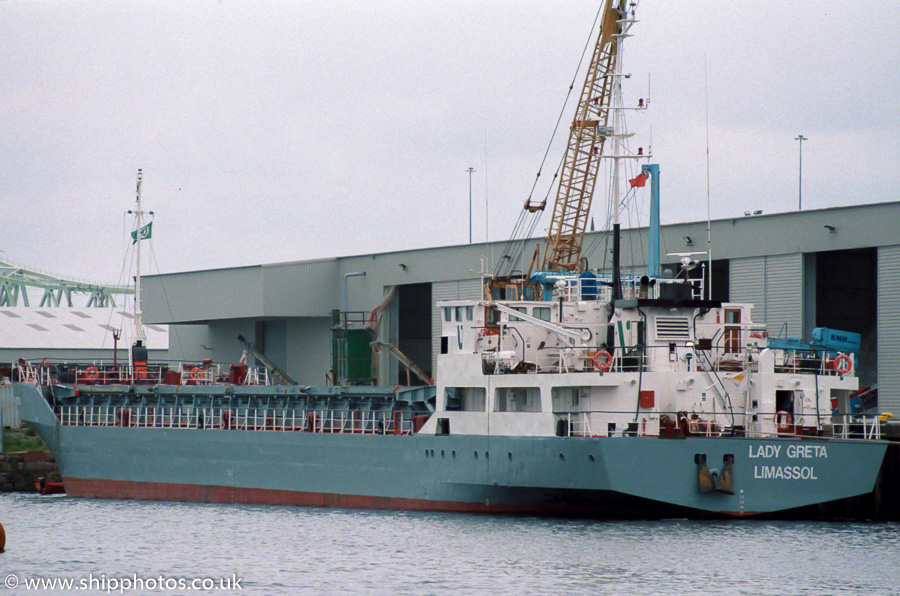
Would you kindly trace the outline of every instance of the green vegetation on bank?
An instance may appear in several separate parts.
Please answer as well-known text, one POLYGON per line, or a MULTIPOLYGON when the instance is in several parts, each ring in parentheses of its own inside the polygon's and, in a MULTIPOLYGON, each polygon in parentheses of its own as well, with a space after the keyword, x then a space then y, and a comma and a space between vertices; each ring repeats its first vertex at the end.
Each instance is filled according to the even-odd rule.
POLYGON ((3 431, 3 452, 26 451, 35 451, 48 450, 46 445, 33 429, 29 428, 13 429, 5 428, 3 431))

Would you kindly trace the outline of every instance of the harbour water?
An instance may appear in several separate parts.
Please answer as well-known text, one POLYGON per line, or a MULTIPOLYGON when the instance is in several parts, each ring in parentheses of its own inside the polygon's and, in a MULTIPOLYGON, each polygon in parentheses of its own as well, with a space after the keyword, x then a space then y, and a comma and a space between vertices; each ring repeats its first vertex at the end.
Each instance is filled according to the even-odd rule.
POLYGON ((726 521, 605 521, 331 509, 97 500, 0 493, 0 521, 6 529, 6 552, 0 554, 0 590, 8 593, 161 594, 177 593, 316 594, 353 593, 380 594, 660 594, 683 593, 726 594, 900 594, 900 523, 726 521), (33 587, 34 581, 73 580, 71 589, 33 587))

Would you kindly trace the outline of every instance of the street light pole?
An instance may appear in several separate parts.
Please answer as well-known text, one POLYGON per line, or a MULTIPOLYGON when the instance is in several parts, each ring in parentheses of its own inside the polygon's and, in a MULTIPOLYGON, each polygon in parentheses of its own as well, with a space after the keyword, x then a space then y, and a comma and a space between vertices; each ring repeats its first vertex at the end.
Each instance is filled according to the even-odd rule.
POLYGON ((473 167, 470 167, 466 170, 469 174, 469 243, 472 244, 472 175, 475 170, 473 167))
POLYGON ((808 139, 801 134, 794 139, 799 141, 799 172, 798 205, 798 210, 802 210, 802 142, 808 139))

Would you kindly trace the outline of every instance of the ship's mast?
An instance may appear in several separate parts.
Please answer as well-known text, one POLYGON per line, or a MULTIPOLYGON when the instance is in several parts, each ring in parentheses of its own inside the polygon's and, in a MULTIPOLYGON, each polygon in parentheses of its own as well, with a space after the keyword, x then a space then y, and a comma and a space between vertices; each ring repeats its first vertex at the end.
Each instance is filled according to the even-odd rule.
POLYGON ((607 136, 611 137, 614 143, 613 153, 607 157, 613 160, 611 206, 613 235, 612 291, 614 300, 622 298, 620 252, 620 213, 622 198, 622 177, 621 172, 623 160, 646 159, 653 156, 649 150, 646 155, 641 148, 635 153, 630 152, 623 141, 633 134, 627 133, 624 116, 624 110, 642 110, 648 108, 649 100, 641 100, 636 108, 624 106, 622 94, 622 80, 632 76, 622 72, 624 39, 631 36, 628 32, 633 24, 637 22, 634 15, 634 3, 629 13, 624 0, 617 5, 616 31, 613 35, 615 52, 614 71, 610 76, 613 80, 610 107, 612 126, 607 136))
POLYGON ((136 192, 135 228, 137 234, 136 241, 136 251, 135 302, 135 333, 134 340, 135 344, 139 344, 143 338, 142 325, 141 288, 141 232, 143 225, 143 212, 141 206, 142 169, 138 169, 137 175, 136 192))
POLYGON ((148 359, 148 351, 143 342, 141 295, 141 248, 142 240, 150 238, 150 223, 145 227, 142 219, 146 213, 142 209, 141 200, 142 170, 138 168, 136 188, 136 207, 132 212, 135 217, 135 229, 132 233, 133 244, 136 244, 135 251, 136 266, 135 285, 135 337, 130 353, 130 362, 133 369, 133 378, 135 383, 144 382, 149 378, 148 359))
POLYGON ((615 40, 616 58, 614 62, 613 89, 611 107, 613 122, 614 151, 612 156, 613 162, 612 198, 613 206, 613 269, 612 273, 613 293, 613 300, 622 299, 620 263, 620 179, 621 161, 625 157, 623 140, 626 136, 624 124, 622 93, 622 57, 625 38, 629 36, 627 32, 635 21, 628 17, 623 1, 619 6, 617 24, 617 31, 613 36, 615 40))

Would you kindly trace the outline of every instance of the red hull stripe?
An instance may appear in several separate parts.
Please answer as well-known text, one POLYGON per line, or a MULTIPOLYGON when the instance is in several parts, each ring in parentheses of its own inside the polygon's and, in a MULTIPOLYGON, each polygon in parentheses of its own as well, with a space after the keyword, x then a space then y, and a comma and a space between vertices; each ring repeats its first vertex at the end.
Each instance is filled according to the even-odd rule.
POLYGON ((95 498, 214 503, 229 503, 351 508, 485 513, 551 513, 557 510, 549 506, 455 502, 405 498, 334 494, 251 488, 95 479, 65 477, 64 482, 68 496, 95 498))
MULTIPOLYGON (((589 508, 530 504, 502 504, 442 501, 410 498, 336 494, 252 488, 96 479, 86 479, 66 477, 63 482, 68 496, 91 498, 166 501, 279 505, 418 511, 430 511, 468 513, 562 515, 580 514, 589 516, 599 512, 589 508)), ((723 516, 746 517, 759 515, 759 512, 722 511, 717 514, 723 516)))

